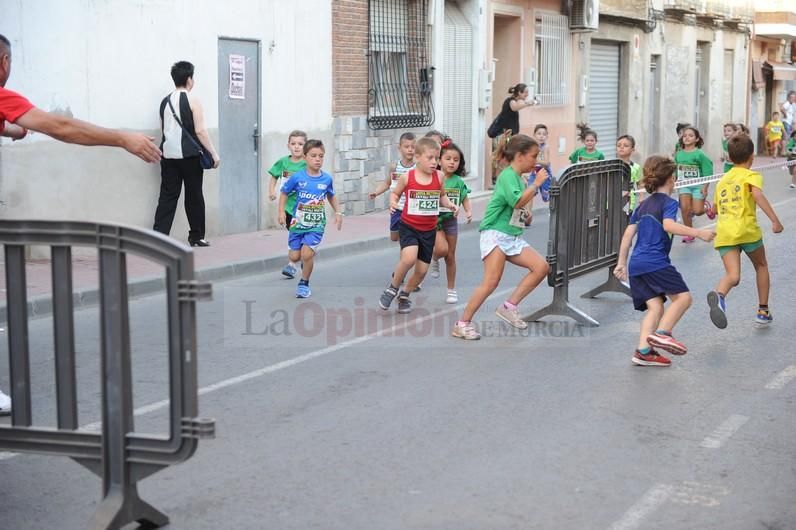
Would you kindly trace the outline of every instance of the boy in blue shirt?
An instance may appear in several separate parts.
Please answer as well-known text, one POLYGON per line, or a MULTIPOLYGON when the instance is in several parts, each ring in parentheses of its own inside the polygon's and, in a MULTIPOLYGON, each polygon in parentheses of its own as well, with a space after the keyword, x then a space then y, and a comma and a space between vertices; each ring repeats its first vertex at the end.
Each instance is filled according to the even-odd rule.
POLYGON ((343 214, 340 209, 334 190, 332 176, 321 170, 325 153, 324 144, 319 140, 308 140, 303 147, 307 166, 293 174, 282 186, 279 209, 279 222, 283 227, 286 223, 285 205, 290 194, 295 193, 296 203, 292 212, 288 241, 290 262, 302 261, 302 276, 296 291, 296 298, 307 298, 311 296, 309 281, 314 265, 314 257, 323 237, 326 224, 326 214, 325 203, 327 199, 335 213, 337 229, 341 230, 343 214))
POLYGON ((652 156, 644 163, 643 180, 646 191, 651 194, 634 211, 622 240, 618 261, 614 274, 621 280, 629 279, 635 309, 647 312, 642 322, 639 343, 632 359, 632 363, 643 366, 669 366, 672 362, 652 348, 657 347, 676 355, 687 354, 687 347, 672 337, 672 331, 692 302, 689 290, 680 274, 673 266, 669 257, 672 242, 670 234, 697 237, 707 242, 715 238, 715 232, 695 229, 676 222, 679 203, 669 196, 674 188, 676 165, 672 159, 664 156, 652 156), (636 243, 627 268, 627 259, 631 244, 636 236, 636 243), (671 300, 669 307, 663 308, 667 295, 671 300))

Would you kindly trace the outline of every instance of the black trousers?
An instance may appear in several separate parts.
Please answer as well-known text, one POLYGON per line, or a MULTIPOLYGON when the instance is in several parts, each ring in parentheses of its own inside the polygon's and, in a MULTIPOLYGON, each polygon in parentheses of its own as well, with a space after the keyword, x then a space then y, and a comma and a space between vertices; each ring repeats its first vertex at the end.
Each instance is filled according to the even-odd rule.
POLYGON ((184 203, 186 215, 190 226, 189 241, 196 241, 205 237, 205 204, 202 190, 203 172, 198 156, 184 159, 161 159, 161 183, 160 194, 156 211, 153 230, 169 235, 172 225, 183 183, 185 187, 185 198, 184 203))

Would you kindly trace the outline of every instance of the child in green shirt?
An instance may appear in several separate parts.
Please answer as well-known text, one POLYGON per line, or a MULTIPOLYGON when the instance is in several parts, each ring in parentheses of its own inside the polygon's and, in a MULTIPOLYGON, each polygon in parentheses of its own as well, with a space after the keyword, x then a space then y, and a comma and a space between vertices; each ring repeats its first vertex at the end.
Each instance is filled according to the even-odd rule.
MULTIPOLYGON (((674 155, 677 171, 677 178, 680 181, 713 175, 713 161, 700 149, 705 143, 696 127, 689 127, 683 129, 683 133, 680 141, 681 149, 674 155)), ((692 216, 706 215, 713 220, 716 215, 712 205, 706 200, 709 184, 697 184, 692 186, 683 187, 678 189, 680 207, 684 224, 689 227, 693 226, 692 216)), ((694 236, 685 236, 682 241, 688 244, 696 240, 694 236)))
POLYGON ((728 150, 728 141, 730 137, 739 132, 739 128, 737 124, 733 123, 727 123, 723 125, 722 155, 721 160, 723 163, 723 172, 725 173, 733 168, 733 162, 729 159, 728 150))
POLYGON ((569 158, 570 162, 574 164, 581 162, 604 160, 605 158, 603 153, 596 149, 596 145, 598 140, 597 133, 588 127, 586 123, 582 123, 577 125, 579 132, 578 138, 584 143, 584 147, 579 148, 572 152, 569 158))
POLYGON ((787 161, 794 163, 789 168, 790 173, 792 177, 792 181, 790 185, 790 189, 796 189, 796 129, 791 133, 789 141, 786 147, 787 161))
MULTIPOLYGON (((295 172, 307 168, 304 153, 304 146, 307 140, 307 134, 300 130, 294 130, 289 135, 287 146, 291 154, 281 158, 268 170, 272 178, 269 183, 269 199, 274 202, 277 198, 276 187, 277 182, 281 177, 283 185, 295 172)), ((292 192, 288 195, 285 207, 286 221, 286 228, 289 229, 293 220, 292 216, 296 206, 296 193, 292 192)), ((282 269, 282 274, 288 278, 293 279, 298 272, 299 262, 290 260, 288 264, 282 269)))

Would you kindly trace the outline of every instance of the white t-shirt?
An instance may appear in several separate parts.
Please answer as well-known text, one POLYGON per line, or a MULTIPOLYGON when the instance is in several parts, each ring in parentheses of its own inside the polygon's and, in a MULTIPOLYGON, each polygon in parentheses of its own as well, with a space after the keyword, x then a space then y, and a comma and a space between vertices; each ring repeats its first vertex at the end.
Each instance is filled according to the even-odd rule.
POLYGON ((796 112, 796 103, 792 103, 787 101, 781 106, 785 113, 784 120, 787 123, 792 124, 794 121, 794 115, 796 112))

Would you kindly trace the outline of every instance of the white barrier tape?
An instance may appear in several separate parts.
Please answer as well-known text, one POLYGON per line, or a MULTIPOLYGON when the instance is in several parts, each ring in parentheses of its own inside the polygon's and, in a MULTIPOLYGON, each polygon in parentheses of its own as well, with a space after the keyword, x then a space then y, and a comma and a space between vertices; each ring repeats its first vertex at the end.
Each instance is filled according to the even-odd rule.
MULTIPOLYGON (((680 180, 676 181, 675 189, 679 189, 692 186, 712 183, 717 182, 724 176, 724 173, 716 174, 702 177, 680 180)), ((796 166, 796 159, 790 161, 786 161, 760 166, 749 168, 753 171, 758 172, 771 169, 785 169, 792 166, 796 166)), ((633 190, 633 193, 646 193, 646 190, 642 189, 633 190)))

